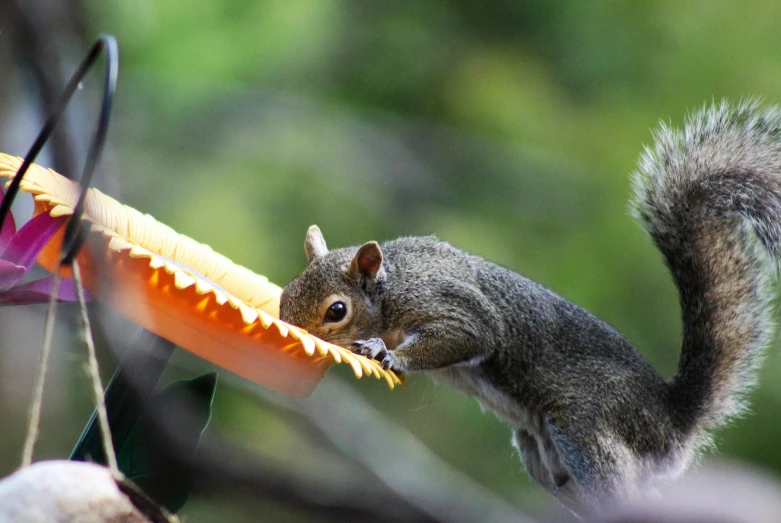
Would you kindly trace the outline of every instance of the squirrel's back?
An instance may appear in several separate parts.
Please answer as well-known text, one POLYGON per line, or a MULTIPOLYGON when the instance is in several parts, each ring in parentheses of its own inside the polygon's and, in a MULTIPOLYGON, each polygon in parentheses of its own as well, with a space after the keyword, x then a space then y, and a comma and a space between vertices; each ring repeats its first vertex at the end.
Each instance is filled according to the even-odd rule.
MULTIPOLYGON (((684 336, 677 373, 663 392, 655 378, 648 384, 664 402, 678 442, 695 448, 708 440, 707 430, 742 412, 744 394, 753 384, 764 346, 768 345, 773 328, 770 312, 773 266, 778 264, 781 245, 781 110, 762 107, 754 101, 736 104, 722 103, 703 109, 689 117, 683 132, 663 125, 656 134, 656 145, 643 153, 635 180, 634 211, 663 255, 679 291, 684 336)), ((444 285, 478 286, 494 310, 476 312, 475 317, 503 318, 507 307, 518 309, 525 331, 534 330, 532 318, 543 322, 540 332, 525 332, 540 345, 547 335, 558 337, 569 328, 579 332, 573 341, 559 344, 565 356, 571 344, 575 353, 569 362, 577 366, 590 354, 610 358, 623 369, 637 370, 638 377, 653 374, 624 339, 604 323, 533 282, 433 238, 401 238, 384 245, 389 254, 389 270, 393 270, 395 253, 402 259, 430 258, 432 263, 396 263, 396 268, 417 271, 428 266, 429 274, 410 274, 393 281, 407 281, 419 287, 404 290, 410 297, 420 290, 420 283, 440 280, 444 285), (507 300, 528 299, 535 312, 528 315, 507 300), (600 332, 592 344, 581 343, 587 326, 600 332), (571 322, 561 322, 569 310, 574 315, 571 322), (557 308, 548 316, 540 307, 557 308)))

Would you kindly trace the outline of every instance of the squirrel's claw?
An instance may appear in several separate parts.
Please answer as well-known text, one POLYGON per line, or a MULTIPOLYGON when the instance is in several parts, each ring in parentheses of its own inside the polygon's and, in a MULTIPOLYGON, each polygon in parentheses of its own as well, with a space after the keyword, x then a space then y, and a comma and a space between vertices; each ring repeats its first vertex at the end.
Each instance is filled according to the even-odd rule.
POLYGON ((388 350, 383 340, 379 338, 372 338, 365 340, 358 340, 350 345, 350 349, 355 353, 380 362, 383 369, 388 370, 401 370, 397 356, 393 351, 388 350))
POLYGON ((396 356, 393 352, 388 351, 384 358, 380 362, 383 369, 388 370, 399 370, 398 360, 396 356))
POLYGON ((354 353, 379 361, 383 361, 383 360, 389 352, 383 340, 379 338, 371 338, 366 340, 358 340, 351 344, 350 348, 354 353))

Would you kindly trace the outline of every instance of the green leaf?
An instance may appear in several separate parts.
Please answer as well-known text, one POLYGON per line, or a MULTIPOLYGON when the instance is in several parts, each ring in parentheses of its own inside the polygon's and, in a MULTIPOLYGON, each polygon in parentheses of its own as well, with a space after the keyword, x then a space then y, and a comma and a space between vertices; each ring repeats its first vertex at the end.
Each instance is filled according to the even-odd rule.
POLYGON ((192 379, 172 382, 151 398, 117 454, 118 464, 121 471, 153 499, 174 513, 184 505, 193 487, 188 474, 172 460, 161 440, 176 446, 177 455, 187 457, 195 454, 202 435, 210 420, 212 404, 217 382, 217 373, 213 372, 192 379))

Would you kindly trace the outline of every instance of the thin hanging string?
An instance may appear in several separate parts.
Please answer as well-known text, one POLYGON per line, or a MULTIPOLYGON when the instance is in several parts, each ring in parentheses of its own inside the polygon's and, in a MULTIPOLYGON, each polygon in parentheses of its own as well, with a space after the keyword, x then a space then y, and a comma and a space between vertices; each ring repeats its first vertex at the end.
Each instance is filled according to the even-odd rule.
POLYGON ((22 180, 28 169, 49 138, 71 98, 88 72, 102 53, 106 53, 106 67, 104 83, 104 94, 97 129, 87 154, 87 160, 80 181, 83 187, 72 217, 66 226, 60 258, 64 263, 58 262, 54 270, 53 285, 47 314, 42 351, 29 413, 29 422, 20 466, 25 467, 30 465, 35 444, 38 438, 42 405, 42 399, 55 322, 57 296, 60 288, 60 265, 72 265, 82 317, 85 339, 89 355, 89 370, 95 392, 105 454, 112 474, 119 476, 108 425, 102 387, 99 377, 94 345, 88 320, 83 287, 81 283, 79 267, 74 260, 86 234, 80 218, 84 211, 86 193, 104 145, 118 77, 118 47, 116 39, 111 35, 101 33, 67 85, 9 186, 0 204, 0 229, 10 210, 11 205, 20 188, 22 180))
POLYGON ((52 288, 49 301, 45 326, 42 351, 36 376, 33 397, 28 416, 28 425, 22 454, 21 467, 28 467, 31 463, 35 444, 38 439, 44 387, 48 366, 48 362, 53 336, 57 308, 56 306, 60 283, 60 263, 56 264, 54 272, 52 288))
POLYGON ((85 294, 78 261, 74 259, 72 264, 73 278, 76 284, 78 300, 81 316, 84 340, 88 351, 88 368, 96 403, 96 407, 104 452, 109 470, 115 478, 121 478, 123 474, 119 471, 113 445, 104 397, 104 391, 100 377, 94 342, 86 306, 85 294))

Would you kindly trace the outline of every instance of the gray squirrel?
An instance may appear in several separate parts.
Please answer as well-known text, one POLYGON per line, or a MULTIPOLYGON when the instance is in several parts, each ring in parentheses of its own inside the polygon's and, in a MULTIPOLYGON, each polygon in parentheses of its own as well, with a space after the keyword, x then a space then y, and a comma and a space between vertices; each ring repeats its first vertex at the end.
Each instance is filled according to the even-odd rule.
POLYGON ((637 496, 653 488, 653 482, 678 476, 710 442, 709 432, 743 411, 745 391, 755 382, 755 372, 773 329, 770 312, 772 278, 781 246, 781 110, 749 101, 733 105, 722 101, 689 117, 683 132, 660 126, 654 147, 645 150, 634 178, 633 210, 661 252, 679 291, 683 328, 682 348, 677 373, 669 382, 656 373, 627 340, 606 323, 533 281, 430 236, 410 237, 329 251, 318 227, 310 227, 304 244, 309 266, 282 291, 279 317, 321 338, 382 362, 383 367, 402 373, 425 371, 437 381, 468 393, 512 426, 514 443, 530 476, 576 513, 588 513, 637 496))

